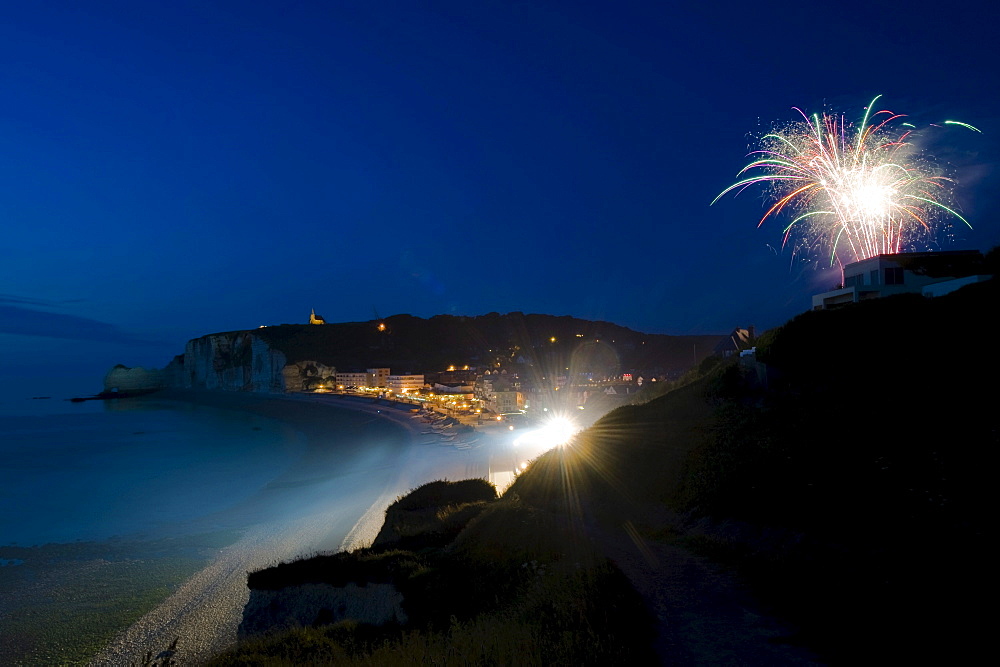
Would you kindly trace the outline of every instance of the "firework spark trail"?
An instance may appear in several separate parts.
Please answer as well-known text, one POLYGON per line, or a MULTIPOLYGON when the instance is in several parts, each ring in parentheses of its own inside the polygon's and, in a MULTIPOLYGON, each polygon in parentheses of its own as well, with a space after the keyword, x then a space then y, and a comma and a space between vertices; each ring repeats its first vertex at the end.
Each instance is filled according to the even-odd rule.
MULTIPOLYGON (((902 131, 892 129, 893 122, 906 117, 884 109, 871 113, 878 96, 867 106, 861 123, 856 128, 840 116, 823 113, 810 116, 795 107, 803 119, 761 137, 759 150, 749 153, 752 161, 739 172, 738 181, 721 192, 712 204, 730 192, 738 193, 758 183, 768 185, 774 201, 757 226, 787 209, 797 214, 784 231, 783 247, 793 240, 794 248, 811 251, 822 247, 829 252, 831 262, 847 263, 880 254, 898 253, 905 247, 933 235, 935 222, 951 216, 972 227, 955 209, 952 199, 954 181, 941 173, 928 156, 917 150, 910 140, 915 126, 901 121, 902 131)), ((980 133, 976 127, 956 121, 945 121, 944 125, 955 125, 980 133)))

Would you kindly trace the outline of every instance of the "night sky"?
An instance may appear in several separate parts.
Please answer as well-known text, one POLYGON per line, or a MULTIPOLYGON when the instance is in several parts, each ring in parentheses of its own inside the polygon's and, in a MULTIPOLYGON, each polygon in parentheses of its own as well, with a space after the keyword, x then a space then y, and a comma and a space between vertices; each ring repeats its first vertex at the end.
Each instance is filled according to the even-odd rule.
POLYGON ((0 26, 0 211, 4 241, 0 248, 0 334, 6 374, 24 374, 38 354, 72 372, 123 364, 163 366, 192 336, 306 320, 312 307, 329 321, 360 321, 400 313, 422 316, 520 311, 606 320, 642 331, 672 334, 727 332, 737 326, 774 327, 810 306, 810 295, 839 281, 839 269, 781 248, 781 219, 756 226, 764 210, 760 188, 708 205, 743 165, 753 136, 777 121, 795 120, 793 109, 842 111, 853 121, 877 93, 882 107, 910 115, 916 124, 953 119, 973 124, 984 133, 950 132, 933 150, 957 175, 960 210, 973 226, 940 243, 943 249, 988 249, 1000 243, 1000 123, 996 26, 1000 11, 983 3, 512 2, 234 2, 40 2, 8 5, 0 26))

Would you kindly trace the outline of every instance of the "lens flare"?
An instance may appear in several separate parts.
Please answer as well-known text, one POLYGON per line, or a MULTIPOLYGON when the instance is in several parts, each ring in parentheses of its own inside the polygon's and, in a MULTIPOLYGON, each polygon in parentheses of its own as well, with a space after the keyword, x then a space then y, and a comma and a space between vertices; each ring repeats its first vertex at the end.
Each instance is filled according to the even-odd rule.
MULTIPOLYGON (((957 210, 953 200, 954 181, 942 173, 930 156, 915 147, 914 125, 898 120, 906 116, 886 110, 872 111, 879 95, 867 107, 859 126, 846 122, 843 115, 817 114, 810 116, 796 107, 803 119, 761 137, 759 149, 750 153, 751 162, 738 173, 738 181, 721 192, 712 203, 731 192, 739 193, 758 182, 767 186, 773 203, 757 225, 787 210, 795 215, 784 230, 783 247, 791 242, 796 252, 829 254, 830 263, 849 263, 880 254, 894 254, 932 240, 939 222, 954 218, 971 227, 957 210)), ((979 132, 978 128, 956 121, 943 123, 979 132)))
POLYGON ((542 451, 567 444, 580 429, 577 424, 567 417, 555 416, 548 419, 540 428, 531 430, 517 438, 514 442, 514 446, 531 446, 542 451))

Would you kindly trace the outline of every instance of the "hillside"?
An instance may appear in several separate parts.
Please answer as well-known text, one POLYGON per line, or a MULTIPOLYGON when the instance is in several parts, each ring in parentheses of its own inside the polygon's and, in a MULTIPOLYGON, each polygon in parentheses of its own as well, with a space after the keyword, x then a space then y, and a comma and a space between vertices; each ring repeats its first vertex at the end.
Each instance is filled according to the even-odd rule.
POLYGON ((571 513, 575 503, 611 528, 630 518, 650 544, 678 544, 735 569, 773 609, 800 626, 795 639, 836 663, 863 656, 888 660, 938 659, 962 663, 986 643, 987 621, 973 601, 993 572, 987 561, 987 526, 992 513, 991 472, 983 458, 1000 443, 992 409, 995 393, 989 388, 998 371, 997 356, 979 344, 988 339, 999 288, 994 280, 936 299, 903 296, 862 303, 836 311, 808 312, 758 340, 758 364, 721 366, 706 377, 644 405, 618 408, 582 435, 573 447, 544 456, 507 491, 525 502, 571 513))
POLYGON ((341 369, 363 369, 369 367, 388 367, 399 372, 419 372, 451 366, 505 367, 578 368, 604 370, 610 375, 635 369, 664 374, 686 370, 710 353, 724 335, 676 336, 640 333, 608 322, 582 320, 577 318, 512 312, 503 315, 496 313, 472 317, 440 315, 427 319, 406 315, 395 315, 385 319, 386 331, 379 331, 376 321, 311 325, 283 325, 253 330, 254 334, 285 354, 288 362, 315 361, 341 369))
POLYGON ((290 574, 289 587, 322 580, 341 584, 350 571, 394 585, 410 624, 377 627, 344 622, 252 642, 220 659, 220 664, 240 664, 243 659, 313 660, 335 655, 345 664, 416 664, 415 660, 509 663, 512 642, 524 664, 649 662, 641 647, 650 642, 660 662, 680 664, 799 664, 865 662, 968 664, 988 648, 991 627, 978 599, 992 577, 987 540, 992 497, 985 455, 1000 443, 992 408, 998 357, 976 343, 987 340, 999 287, 993 280, 935 299, 900 296, 800 316, 759 339, 757 360, 742 364, 707 361, 667 393, 644 404, 619 407, 565 446, 542 456, 496 501, 437 501, 411 515, 415 498, 438 494, 420 490, 388 512, 385 531, 409 537, 369 551, 252 576, 270 582, 290 574))

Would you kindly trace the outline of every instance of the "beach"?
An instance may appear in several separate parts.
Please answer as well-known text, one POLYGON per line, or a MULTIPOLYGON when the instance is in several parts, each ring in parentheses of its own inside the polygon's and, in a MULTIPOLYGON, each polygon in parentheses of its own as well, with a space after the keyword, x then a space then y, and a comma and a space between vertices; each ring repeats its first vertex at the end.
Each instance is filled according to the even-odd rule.
POLYGON ((284 561, 326 551, 348 550, 369 545, 381 527, 386 506, 415 487, 437 479, 491 478, 492 445, 480 439, 477 447, 459 448, 426 431, 426 424, 415 419, 408 406, 326 395, 277 396, 215 392, 168 392, 158 398, 190 402, 216 409, 235 410, 286 423, 302 435, 306 447, 300 459, 237 507, 213 518, 214 526, 247 524, 239 540, 219 550, 216 556, 161 603, 122 632, 92 660, 94 665, 129 665, 143 662, 149 650, 155 655, 177 641, 175 659, 182 664, 197 663, 233 643, 249 592, 246 586, 246 573, 284 561), (331 414, 349 410, 356 415, 343 432, 343 414, 338 414, 339 432, 330 431, 331 414))
POLYGON ((388 504, 428 481, 485 478, 504 490, 521 464, 541 452, 518 451, 507 428, 490 422, 457 436, 448 428, 439 433, 412 411, 415 406, 357 396, 165 390, 145 397, 76 403, 64 401, 25 402, 38 412, 5 417, 0 433, 6 437, 0 524, 0 663, 33 665, 64 664, 137 665, 176 642, 180 664, 196 663, 233 643, 247 597, 246 573, 289 560, 369 545, 381 527, 388 504))

